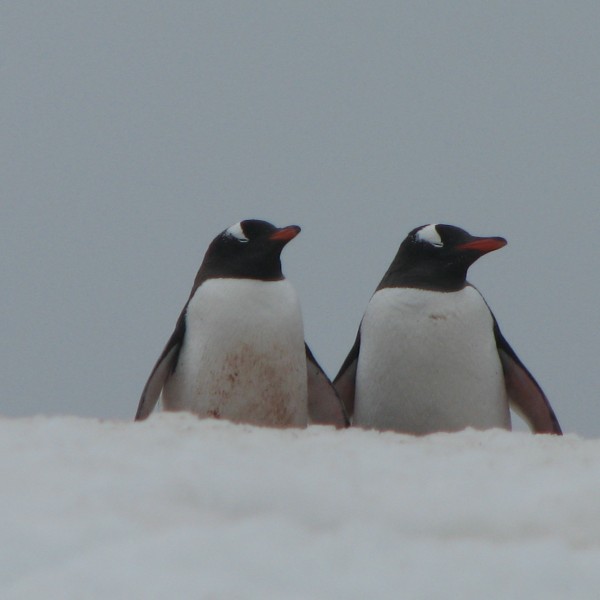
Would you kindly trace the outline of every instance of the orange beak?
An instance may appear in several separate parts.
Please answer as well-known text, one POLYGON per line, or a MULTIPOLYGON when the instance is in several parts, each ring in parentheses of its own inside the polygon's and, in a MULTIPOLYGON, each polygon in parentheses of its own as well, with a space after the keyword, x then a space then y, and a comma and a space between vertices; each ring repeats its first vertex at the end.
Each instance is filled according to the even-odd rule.
POLYGON ((301 230, 300 226, 292 225, 279 229, 269 236, 269 240, 288 242, 299 234, 301 230))
POLYGON ((503 238, 499 237, 477 237, 470 241, 456 246, 456 249, 461 250, 473 250, 483 254, 496 250, 506 245, 507 241, 503 238))

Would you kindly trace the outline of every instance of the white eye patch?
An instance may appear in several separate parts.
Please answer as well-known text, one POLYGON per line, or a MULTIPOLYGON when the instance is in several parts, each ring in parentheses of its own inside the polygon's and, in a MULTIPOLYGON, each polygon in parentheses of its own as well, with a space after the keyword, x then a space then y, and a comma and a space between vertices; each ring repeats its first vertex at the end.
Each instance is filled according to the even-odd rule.
POLYGON ((225 233, 230 236, 242 242, 248 242, 249 240, 245 235, 241 226, 241 222, 231 226, 227 229, 225 233))
POLYGON ((443 247, 444 245, 438 232, 435 224, 430 224, 420 229, 416 234, 416 239, 430 244, 436 247, 443 247))

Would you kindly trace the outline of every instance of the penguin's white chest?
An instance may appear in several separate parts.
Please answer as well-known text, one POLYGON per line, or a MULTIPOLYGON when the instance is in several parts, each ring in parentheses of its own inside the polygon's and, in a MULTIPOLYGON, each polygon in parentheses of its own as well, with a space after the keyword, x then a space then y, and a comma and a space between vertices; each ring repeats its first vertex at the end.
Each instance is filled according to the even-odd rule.
POLYGON ((408 288, 388 288, 376 292, 369 303, 361 325, 361 342, 357 373, 354 423, 360 426, 419 434, 441 431, 457 431, 470 426, 479 429, 498 427, 510 428, 510 417, 502 370, 493 333, 493 319, 482 297, 474 287, 468 286, 459 291, 446 293, 408 288))
POLYGON ((260 425, 281 426, 307 426, 307 375, 302 318, 297 297, 293 288, 286 280, 269 282, 247 279, 212 279, 202 283, 188 304, 186 315, 186 330, 176 369, 163 390, 163 402, 167 410, 187 410, 200 415, 260 425))

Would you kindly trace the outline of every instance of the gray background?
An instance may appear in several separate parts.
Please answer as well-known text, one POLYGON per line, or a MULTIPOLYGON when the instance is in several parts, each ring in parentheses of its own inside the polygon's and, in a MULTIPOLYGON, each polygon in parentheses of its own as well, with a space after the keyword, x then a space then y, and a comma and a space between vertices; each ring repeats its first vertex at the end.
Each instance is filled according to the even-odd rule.
POLYGON ((595 437, 600 433, 599 363, 600 151, 600 3, 596 2, 442 2, 4 2, 0 8, 1 138, 1 413, 5 415, 66 414, 131 419, 147 375, 172 330, 208 243, 221 230, 243 218, 264 218, 278 225, 300 224, 304 232, 284 250, 284 270, 301 295, 307 340, 330 375, 334 376, 351 345, 367 301, 408 230, 428 222, 447 222, 481 235, 504 235, 510 245, 478 261, 469 274, 491 305, 508 340, 545 389, 565 430, 595 437))

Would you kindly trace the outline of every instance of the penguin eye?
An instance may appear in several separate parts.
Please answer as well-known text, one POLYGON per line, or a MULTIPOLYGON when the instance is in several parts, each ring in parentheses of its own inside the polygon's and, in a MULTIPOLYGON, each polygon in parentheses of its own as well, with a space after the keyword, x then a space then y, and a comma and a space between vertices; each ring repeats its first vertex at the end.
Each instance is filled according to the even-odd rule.
POLYGON ((250 241, 246 236, 242 228, 241 223, 234 224, 225 231, 225 235, 236 240, 237 242, 242 243, 246 243, 250 241))
POLYGON ((435 224, 431 224, 421 228, 415 234, 415 238, 417 241, 424 242, 436 248, 441 248, 445 246, 438 232, 435 224))

